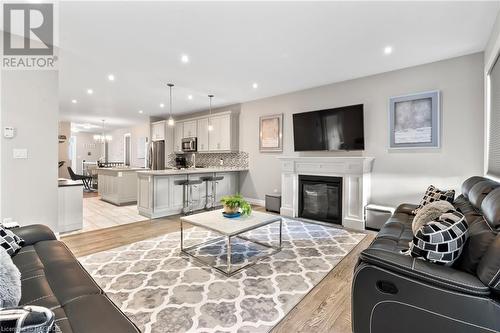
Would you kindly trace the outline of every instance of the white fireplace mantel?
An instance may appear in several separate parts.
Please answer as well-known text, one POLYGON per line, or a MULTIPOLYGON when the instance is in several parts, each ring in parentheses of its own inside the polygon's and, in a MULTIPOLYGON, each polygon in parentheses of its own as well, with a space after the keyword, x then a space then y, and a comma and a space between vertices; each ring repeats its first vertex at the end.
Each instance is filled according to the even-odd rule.
POLYGON ((374 157, 303 157, 292 156, 288 157, 277 157, 281 162, 281 184, 282 200, 280 212, 282 216, 299 217, 299 188, 298 175, 310 175, 342 177, 343 182, 342 217, 342 225, 345 227, 360 230, 365 230, 365 222, 364 209, 370 198, 370 176, 374 160, 374 157))

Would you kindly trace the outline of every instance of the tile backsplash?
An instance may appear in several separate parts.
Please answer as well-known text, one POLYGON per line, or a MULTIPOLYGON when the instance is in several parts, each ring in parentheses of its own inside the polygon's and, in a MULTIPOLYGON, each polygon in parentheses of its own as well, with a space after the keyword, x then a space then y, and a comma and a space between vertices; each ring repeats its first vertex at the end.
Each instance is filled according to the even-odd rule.
MULTIPOLYGON (((241 152, 227 153, 196 153, 196 163, 198 166, 209 167, 219 167, 221 158, 223 161, 223 166, 229 168, 248 168, 248 153, 239 151, 241 152)), ((172 153, 167 156, 167 167, 175 167, 175 158, 177 154, 172 153)), ((185 154, 189 164, 191 156, 190 154, 185 154)))

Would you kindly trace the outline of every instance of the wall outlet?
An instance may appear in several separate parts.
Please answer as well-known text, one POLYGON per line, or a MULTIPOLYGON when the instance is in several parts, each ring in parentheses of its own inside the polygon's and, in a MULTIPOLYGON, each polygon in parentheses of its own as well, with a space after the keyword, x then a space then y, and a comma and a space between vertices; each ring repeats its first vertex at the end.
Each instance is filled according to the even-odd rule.
POLYGON ((25 148, 21 149, 13 149, 13 158, 16 159, 27 159, 28 157, 28 150, 25 148))

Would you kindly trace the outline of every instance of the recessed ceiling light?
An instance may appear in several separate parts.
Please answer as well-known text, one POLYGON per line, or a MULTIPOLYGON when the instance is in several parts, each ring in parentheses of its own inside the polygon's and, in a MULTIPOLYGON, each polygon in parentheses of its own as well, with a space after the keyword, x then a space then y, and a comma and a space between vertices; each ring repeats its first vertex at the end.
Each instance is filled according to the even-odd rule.
POLYGON ((186 97, 190 100, 194 99, 193 98, 193 95, 189 95, 186 97))
POLYGON ((139 110, 138 112, 139 114, 143 114, 143 110, 139 110))
POLYGON ((258 84, 257 83, 253 83, 252 86, 255 90, 256 89, 258 88, 258 84))
POLYGON ((94 94, 93 93, 93 90, 91 89, 87 89, 87 93, 90 95, 94 94))
POLYGON ((108 76, 108 80, 110 81, 114 81, 115 80, 115 76, 113 74, 109 74, 108 76))
POLYGON ((76 99, 72 99, 71 102, 71 103, 76 104, 77 102, 77 100, 76 99))
POLYGON ((390 46, 386 46, 384 49, 384 54, 388 55, 392 53, 393 52, 393 48, 390 46))
POLYGON ((181 56, 181 59, 182 63, 187 63, 189 62, 189 58, 187 54, 186 56, 185 54, 181 56))
POLYGON ((160 105, 160 108, 164 108, 165 104, 164 106, 164 103, 160 103, 159 107, 160 105))

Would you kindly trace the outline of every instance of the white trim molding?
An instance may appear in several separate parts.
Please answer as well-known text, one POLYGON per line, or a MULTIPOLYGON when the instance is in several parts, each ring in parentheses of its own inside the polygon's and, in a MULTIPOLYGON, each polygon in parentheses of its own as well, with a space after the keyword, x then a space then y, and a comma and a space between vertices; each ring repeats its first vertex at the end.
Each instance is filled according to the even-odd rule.
POLYGON ((277 157, 281 162, 281 188, 282 198, 280 211, 281 215, 295 218, 299 216, 299 192, 298 175, 305 175, 330 176, 342 177, 343 182, 342 189, 343 196, 342 201, 342 225, 347 228, 361 230, 365 230, 365 216, 364 207, 368 204, 370 197, 370 180, 374 159, 373 157, 297 157, 277 157))

